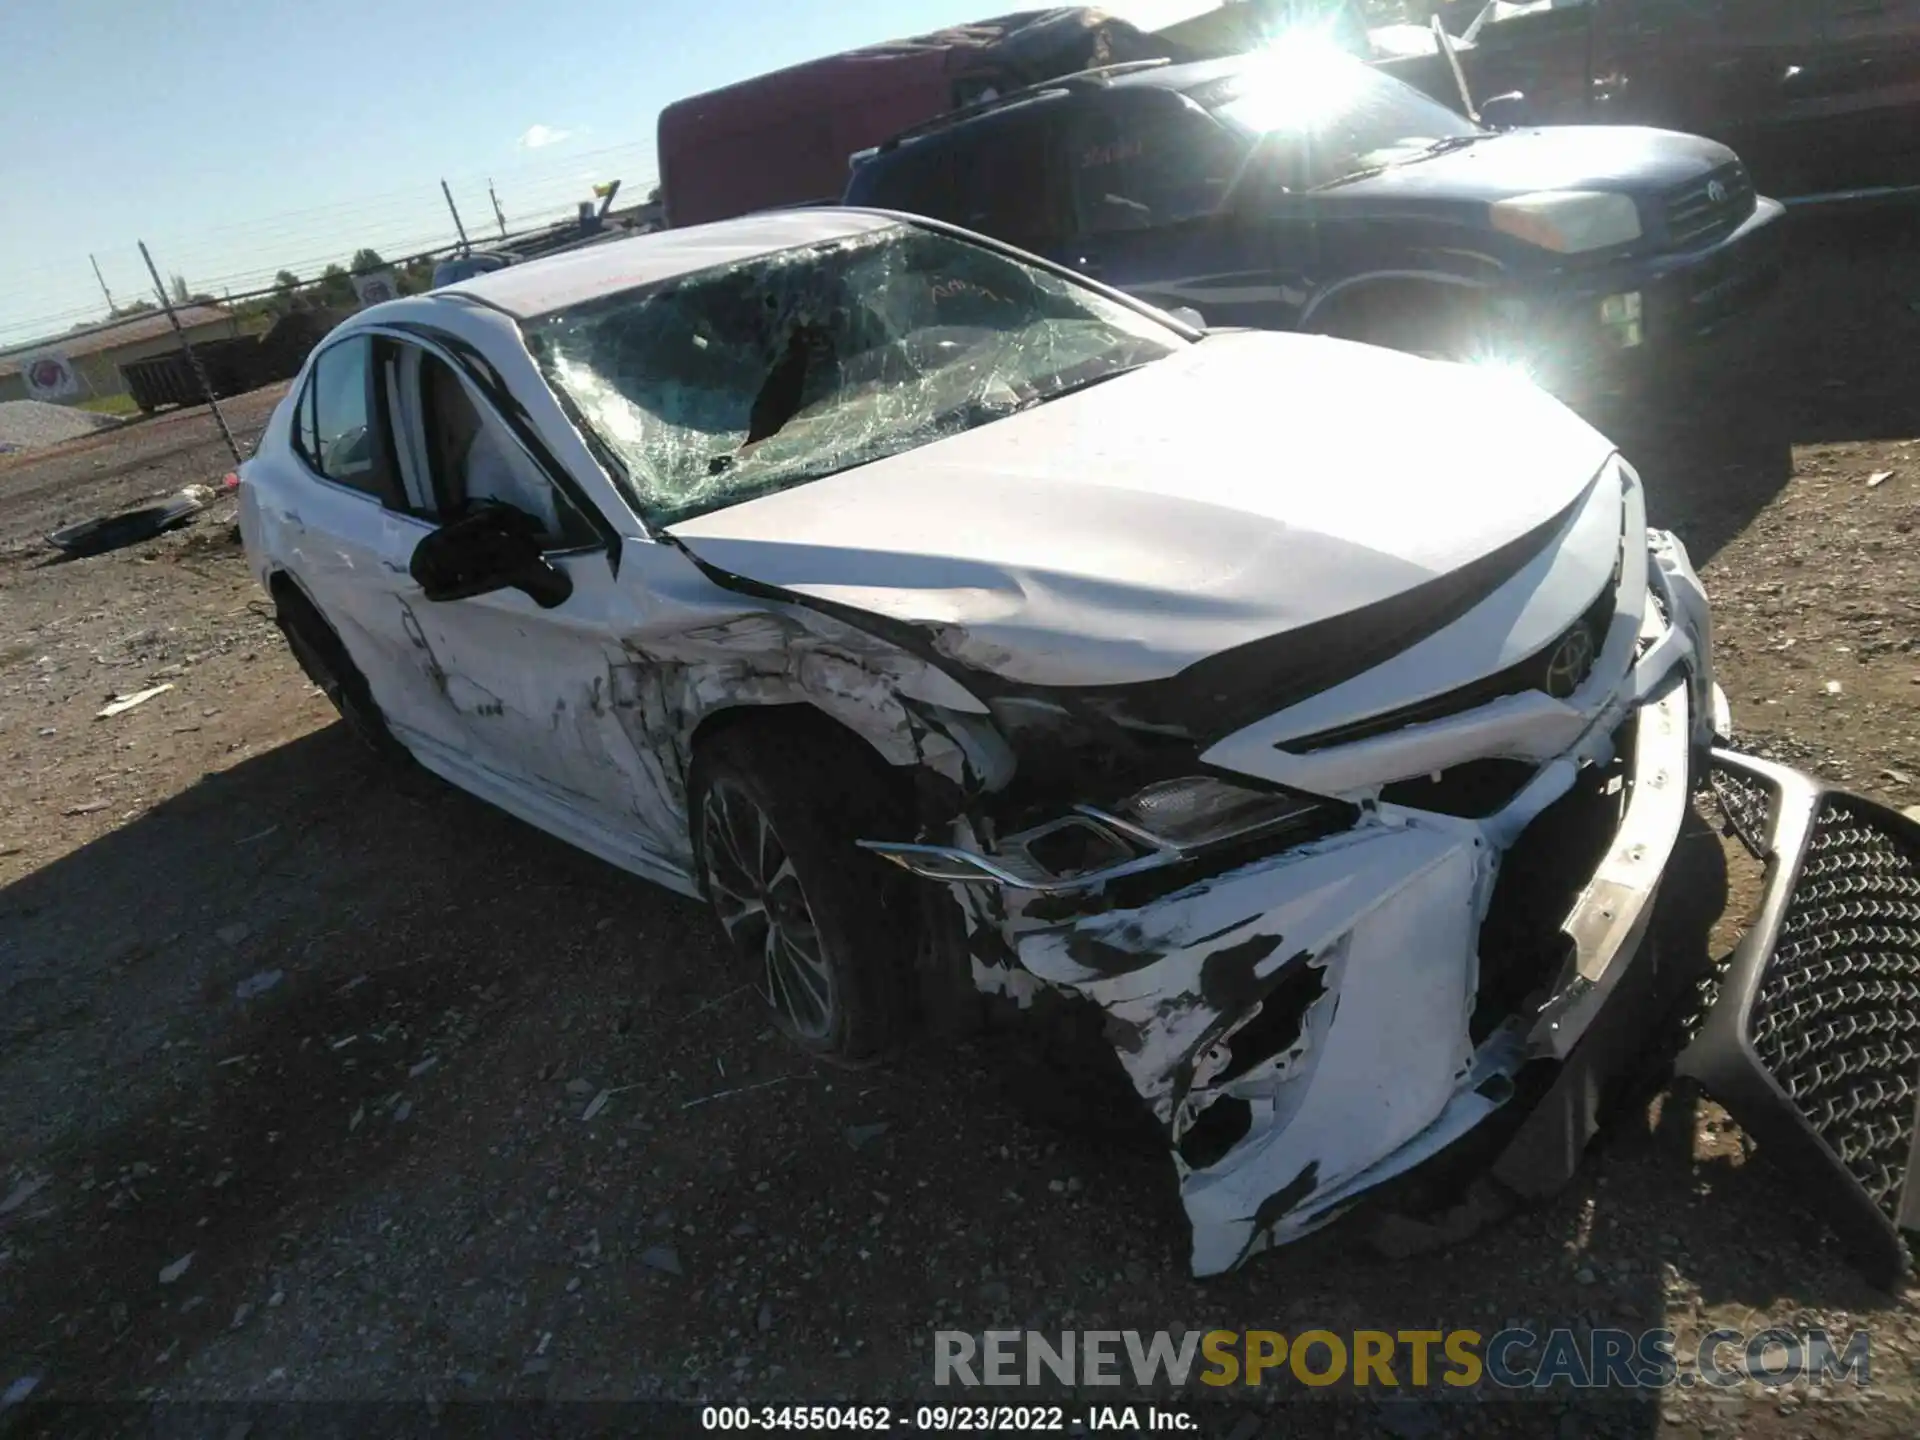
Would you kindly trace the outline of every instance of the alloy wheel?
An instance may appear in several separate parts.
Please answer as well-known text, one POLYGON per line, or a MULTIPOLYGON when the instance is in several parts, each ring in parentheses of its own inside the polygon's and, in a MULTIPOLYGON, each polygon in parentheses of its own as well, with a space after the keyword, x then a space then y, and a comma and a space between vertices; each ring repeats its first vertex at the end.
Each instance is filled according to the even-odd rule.
POLYGON ((824 1042, 832 1033, 838 1005, 833 976, 825 957, 819 930, 796 869, 765 811, 742 787, 720 776, 704 795, 701 838, 705 880, 709 897, 735 949, 760 969, 759 989, 780 1020, 798 1039, 813 1043, 824 1042))

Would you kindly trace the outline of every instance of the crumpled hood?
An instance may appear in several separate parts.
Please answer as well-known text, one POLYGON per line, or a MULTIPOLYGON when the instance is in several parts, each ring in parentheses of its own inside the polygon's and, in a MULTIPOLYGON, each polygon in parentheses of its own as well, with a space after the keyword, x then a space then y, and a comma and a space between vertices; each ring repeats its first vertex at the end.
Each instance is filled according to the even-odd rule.
POLYGON ((1584 492, 1613 451, 1609 442, 1555 400, 1515 379, 1322 337, 1239 331, 1217 335, 1131 374, 907 453, 676 524, 670 531, 699 561, 735 577, 924 629, 936 653, 1019 684, 1119 687, 1163 679, 1222 651, 1383 606, 1477 563, 1489 590, 1515 568, 1494 553, 1551 543, 1552 523, 1584 492))

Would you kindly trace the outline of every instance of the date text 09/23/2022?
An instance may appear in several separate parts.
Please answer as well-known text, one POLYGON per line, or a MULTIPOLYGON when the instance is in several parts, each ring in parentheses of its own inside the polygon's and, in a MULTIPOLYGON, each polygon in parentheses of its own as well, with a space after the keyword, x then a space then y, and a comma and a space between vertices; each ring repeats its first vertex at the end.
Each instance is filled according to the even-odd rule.
POLYGON ((702 1431, 756 1431, 775 1430, 849 1432, 981 1433, 1139 1431, 1191 1432, 1199 1428, 1195 1417, 1181 1410, 1152 1406, 967 1405, 894 1408, 886 1406, 703 1406, 700 1418, 702 1431))

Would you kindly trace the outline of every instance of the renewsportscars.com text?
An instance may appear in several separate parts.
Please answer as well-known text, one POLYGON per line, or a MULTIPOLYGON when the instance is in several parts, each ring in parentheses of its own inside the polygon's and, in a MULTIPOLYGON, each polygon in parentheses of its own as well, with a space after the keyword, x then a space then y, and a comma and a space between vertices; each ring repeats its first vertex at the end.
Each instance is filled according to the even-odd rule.
POLYGON ((1683 1347, 1676 1332, 1507 1328, 1488 1334, 1469 1329, 1328 1331, 1070 1331, 1049 1335, 1031 1331, 935 1332, 934 1380, 940 1386, 1096 1385, 1250 1387, 1273 1384, 1378 1388, 1472 1387, 1490 1384, 1509 1389, 1581 1388, 1660 1389, 1675 1386, 1736 1387, 1752 1379, 1778 1387, 1801 1379, 1871 1385, 1871 1336, 1858 1330, 1837 1339, 1822 1329, 1716 1330, 1683 1347))

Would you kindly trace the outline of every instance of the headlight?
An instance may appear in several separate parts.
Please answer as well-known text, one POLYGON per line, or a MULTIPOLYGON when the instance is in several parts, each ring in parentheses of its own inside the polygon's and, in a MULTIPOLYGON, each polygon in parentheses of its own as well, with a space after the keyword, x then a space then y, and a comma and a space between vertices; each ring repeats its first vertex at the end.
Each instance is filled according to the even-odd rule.
POLYGON ((1211 848, 1323 824, 1347 808, 1311 797, 1244 788, 1210 777, 1186 777, 1154 783, 1107 810, 1079 805, 1068 815, 1008 836, 988 854, 952 847, 861 840, 859 845, 923 877, 953 883, 992 883, 1014 888, 1049 892, 1093 887, 1132 873, 1169 866, 1211 848))
POLYGON ((1609 248, 1640 238, 1642 231, 1638 210, 1631 197, 1612 193, 1580 191, 1551 191, 1528 194, 1492 204, 1490 217, 1494 228, 1536 246, 1560 253, 1573 254, 1609 248))

